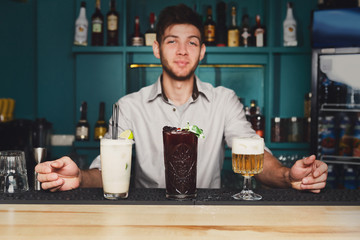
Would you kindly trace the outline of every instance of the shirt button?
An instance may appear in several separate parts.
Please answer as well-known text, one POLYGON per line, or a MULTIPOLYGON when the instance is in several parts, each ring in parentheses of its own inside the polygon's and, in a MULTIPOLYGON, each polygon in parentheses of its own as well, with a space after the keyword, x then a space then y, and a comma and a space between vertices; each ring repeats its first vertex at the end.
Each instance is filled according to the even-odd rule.
POLYGON ((173 108, 174 113, 176 110, 176 108, 173 108))

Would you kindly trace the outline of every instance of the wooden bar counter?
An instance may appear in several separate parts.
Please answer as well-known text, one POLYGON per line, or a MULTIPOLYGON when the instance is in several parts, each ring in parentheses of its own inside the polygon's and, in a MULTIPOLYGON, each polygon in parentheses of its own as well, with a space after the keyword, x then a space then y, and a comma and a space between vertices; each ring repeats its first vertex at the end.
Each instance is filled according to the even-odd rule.
POLYGON ((181 202, 167 200, 158 194, 162 194, 164 190, 138 190, 132 194, 135 198, 143 194, 151 197, 150 192, 154 192, 152 196, 158 196, 158 199, 136 200, 130 198, 122 201, 108 201, 99 196, 102 190, 80 190, 69 193, 43 193, 39 194, 31 193, 25 197, 4 195, 0 196, 0 239, 77 239, 171 239, 289 239, 360 239, 360 208, 359 191, 339 193, 340 198, 335 197, 335 192, 316 194, 300 193, 289 190, 279 190, 281 194, 274 194, 275 190, 261 192, 265 198, 269 198, 273 193, 275 200, 277 195, 291 195, 304 194, 305 198, 301 200, 288 201, 280 198, 278 202, 264 200, 257 202, 233 201, 227 198, 232 192, 217 190, 209 190, 199 191, 198 200, 181 202), (215 199, 220 195, 227 199, 215 199), (314 202, 311 198, 319 200, 314 202))

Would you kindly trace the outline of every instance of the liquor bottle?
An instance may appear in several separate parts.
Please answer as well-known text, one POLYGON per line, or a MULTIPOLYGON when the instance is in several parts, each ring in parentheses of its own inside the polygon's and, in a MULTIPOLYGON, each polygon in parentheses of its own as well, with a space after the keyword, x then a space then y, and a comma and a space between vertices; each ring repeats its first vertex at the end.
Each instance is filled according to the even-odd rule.
POLYGON ((240 39, 239 38, 240 33, 239 29, 236 24, 236 7, 234 6, 233 5, 231 13, 232 21, 231 25, 228 30, 228 46, 231 47, 238 47, 240 43, 239 42, 240 39))
POLYGON ((255 115, 250 116, 250 121, 254 130, 255 130, 256 134, 263 138, 264 138, 265 128, 265 119, 263 115, 261 115, 260 109, 261 108, 257 106, 255 115))
POLYGON ((227 46, 227 33, 228 33, 226 25, 226 6, 225 2, 221 1, 219 3, 218 2, 216 7, 217 15, 216 37, 216 39, 215 39, 217 48, 218 47, 223 47, 227 46))
POLYGON ((108 127, 105 121, 105 104, 104 102, 100 102, 99 109, 99 116, 97 121, 95 125, 94 132, 94 140, 100 140, 104 136, 108 129, 108 127))
POLYGON ((257 47, 261 47, 265 46, 265 28, 262 24, 261 26, 261 19, 260 15, 256 15, 256 25, 254 28, 253 35, 252 33, 253 37, 254 40, 252 45, 257 47))
POLYGON ((248 106, 246 106, 245 109, 245 114, 247 121, 251 122, 250 121, 250 111, 248 106))
POLYGON ((354 125, 353 138, 353 157, 360 157, 360 115, 358 112, 358 116, 356 120, 354 125))
POLYGON ((288 2, 287 5, 287 14, 285 19, 283 23, 283 45, 286 46, 296 46, 298 45, 297 38, 297 23, 293 15, 293 6, 291 2, 288 2))
POLYGON ((271 142, 282 142, 283 140, 282 128, 281 123, 281 119, 280 117, 276 117, 272 119, 271 124, 271 142))
POLYGON ((252 116, 256 114, 257 107, 256 100, 251 100, 250 105, 250 110, 249 108, 250 116, 252 116))
POLYGON ((240 46, 248 47, 250 44, 250 38, 251 36, 249 24, 249 17, 246 13, 245 15, 243 15, 241 28, 240 35, 240 46))
POLYGON ((115 0, 111 0, 110 3, 110 9, 108 13, 107 14, 107 46, 115 46, 119 45, 118 38, 119 24, 119 15, 117 11, 116 10, 115 4, 115 0))
POLYGON ((155 15, 154 13, 150 13, 150 20, 149 18, 150 25, 149 29, 146 31, 145 36, 145 45, 148 46, 152 46, 154 41, 156 40, 155 22, 155 15))
POLYGON ((306 94, 305 93, 304 102, 304 117, 307 118, 311 117, 311 103, 312 93, 310 92, 306 94))
POLYGON ((76 126, 76 132, 75 139, 79 141, 88 141, 89 139, 89 124, 87 118, 87 102, 83 102, 81 105, 80 110, 80 119, 76 126))
POLYGON ((86 3, 83 1, 81 4, 79 15, 75 23, 75 28, 74 45, 85 46, 87 46, 88 25, 88 21, 86 17, 86 3))
POLYGON ((131 37, 131 45, 134 46, 143 46, 144 44, 144 38, 140 31, 140 21, 139 16, 136 16, 135 19, 135 23, 134 32, 131 37))
POLYGON ((94 46, 100 46, 104 45, 104 18, 101 12, 101 2, 100 0, 96 0, 96 8, 94 13, 92 16, 92 38, 91 45, 94 46))
POLYGON ((216 34, 215 30, 216 30, 215 22, 214 21, 212 17, 212 7, 210 6, 208 6, 207 11, 207 19, 204 24, 204 41, 205 45, 210 46, 215 46, 216 44, 215 38, 216 34))

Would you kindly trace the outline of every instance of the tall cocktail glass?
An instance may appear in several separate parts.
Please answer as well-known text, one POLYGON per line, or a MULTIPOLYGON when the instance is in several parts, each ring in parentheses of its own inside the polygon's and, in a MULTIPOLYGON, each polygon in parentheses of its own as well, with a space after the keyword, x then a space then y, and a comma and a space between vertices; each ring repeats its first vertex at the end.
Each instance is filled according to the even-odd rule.
POLYGON ((197 157, 197 153, 198 137, 192 132, 185 130, 178 130, 177 128, 169 127, 164 127, 163 130, 164 154, 165 171, 166 189, 166 197, 170 199, 174 199, 181 200, 196 198, 197 157))
POLYGON ((132 147, 133 141, 125 139, 104 139, 104 138, 100 140, 100 151, 101 167, 104 197, 111 200, 117 200, 123 198, 127 198, 128 196, 130 181, 131 169, 131 165, 132 147))

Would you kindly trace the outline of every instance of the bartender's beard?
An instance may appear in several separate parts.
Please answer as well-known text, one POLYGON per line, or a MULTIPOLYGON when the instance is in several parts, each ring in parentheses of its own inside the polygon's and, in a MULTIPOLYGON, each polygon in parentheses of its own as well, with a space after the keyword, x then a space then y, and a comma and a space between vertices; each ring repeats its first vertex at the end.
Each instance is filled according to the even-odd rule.
POLYGON ((192 67, 187 74, 178 76, 171 68, 166 58, 164 58, 160 53, 161 58, 160 58, 161 60, 163 71, 171 78, 178 81, 183 81, 185 80, 192 79, 196 69, 199 63, 199 59, 192 67))

